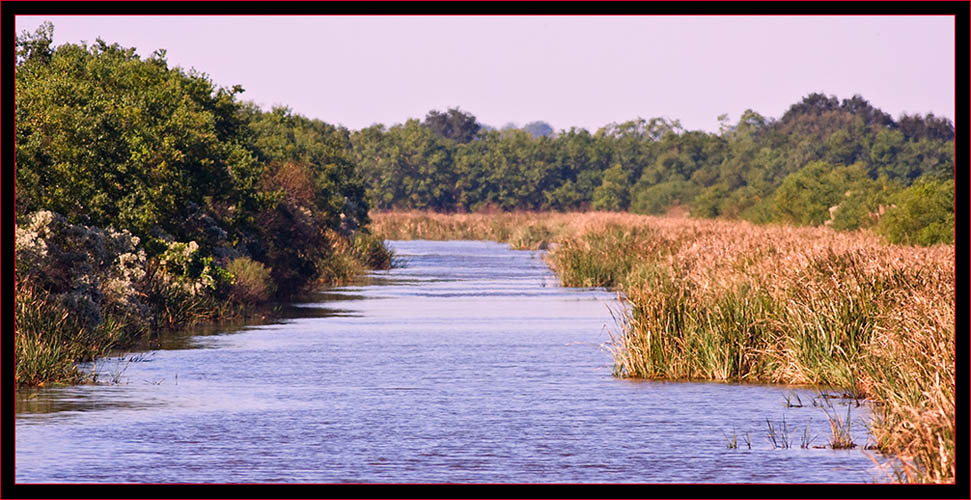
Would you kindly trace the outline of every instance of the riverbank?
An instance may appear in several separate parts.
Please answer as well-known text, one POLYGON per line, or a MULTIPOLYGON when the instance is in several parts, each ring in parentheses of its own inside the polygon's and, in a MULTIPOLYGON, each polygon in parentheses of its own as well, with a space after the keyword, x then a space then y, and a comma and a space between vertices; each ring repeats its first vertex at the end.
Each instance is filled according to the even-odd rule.
POLYGON ((486 239, 509 243, 515 248, 552 248, 545 258, 565 286, 612 286, 622 291, 632 308, 612 335, 616 375, 622 377, 679 380, 718 380, 827 385, 873 401, 878 417, 869 425, 880 450, 902 459, 898 479, 908 482, 953 482, 955 471, 955 250, 953 245, 919 247, 890 245, 867 232, 839 233, 829 229, 754 225, 749 223, 604 213, 523 213, 447 215, 411 212, 372 214, 374 235, 387 239, 486 239))
POLYGON ((321 287, 342 285, 368 269, 390 268, 393 253, 379 240, 364 231, 346 237, 332 232, 324 241, 328 247, 310 268, 289 268, 278 264, 276 270, 245 256, 218 259, 202 256, 196 243, 173 243, 168 251, 149 259, 139 239, 126 232, 74 224, 52 212, 38 212, 17 226, 15 308, 15 384, 20 388, 87 383, 98 375, 80 372, 76 363, 103 357, 111 351, 124 349, 166 332, 203 324, 216 324, 271 314, 275 305, 305 291, 321 287), (305 284, 291 289, 281 289, 279 275, 305 284))

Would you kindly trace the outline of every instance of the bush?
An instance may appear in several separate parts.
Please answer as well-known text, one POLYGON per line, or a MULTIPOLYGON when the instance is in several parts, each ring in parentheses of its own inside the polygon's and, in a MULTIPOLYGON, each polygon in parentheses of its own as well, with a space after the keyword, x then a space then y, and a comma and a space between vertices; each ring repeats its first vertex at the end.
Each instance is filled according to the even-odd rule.
POLYGON ((382 240, 369 233, 357 233, 352 240, 352 252, 355 258, 357 259, 369 269, 382 270, 390 269, 392 266, 394 255, 393 251, 388 248, 382 240))
POLYGON ((262 264, 247 257, 242 257, 232 260, 227 267, 227 271, 233 275, 233 282, 230 287, 229 298, 234 302, 244 304, 257 304, 269 300, 275 292, 275 287, 269 270, 262 264))
POLYGON ((104 319, 105 313, 128 318, 139 327, 150 310, 142 300, 144 295, 140 287, 144 286, 146 253, 138 247, 139 239, 128 232, 71 224, 61 215, 48 211, 39 211, 23 218, 23 224, 17 225, 15 237, 16 267, 18 282, 26 282, 50 295, 50 300, 58 303, 87 327, 97 327, 104 319))
POLYGON ((340 286, 348 284, 352 281, 354 277, 364 271, 364 265, 352 254, 342 250, 337 250, 319 261, 318 266, 321 272, 318 284, 332 286, 340 286))
POLYGON ((673 204, 686 205, 691 202, 697 189, 688 182, 681 180, 675 180, 654 185, 644 188, 636 186, 633 194, 630 208, 631 212, 656 215, 663 215, 673 204))
POLYGON ((912 244, 925 246, 940 243, 953 243, 955 226, 954 197, 955 184, 953 180, 944 181, 921 179, 891 198, 893 205, 880 220, 877 226, 877 232, 883 235, 892 243, 912 244))

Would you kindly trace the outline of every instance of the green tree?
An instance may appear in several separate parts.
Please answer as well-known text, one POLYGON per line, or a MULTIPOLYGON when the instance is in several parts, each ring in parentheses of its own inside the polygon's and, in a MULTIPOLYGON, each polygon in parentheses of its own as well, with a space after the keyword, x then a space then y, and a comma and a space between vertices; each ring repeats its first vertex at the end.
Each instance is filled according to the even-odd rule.
POLYGON ((673 180, 658 184, 646 186, 638 183, 632 190, 630 209, 632 212, 656 215, 664 214, 671 207, 677 205, 687 205, 691 203, 698 189, 690 182, 683 180, 673 180))
POLYGON ((543 121, 533 121, 523 126, 523 130, 529 133, 534 137, 552 137, 554 130, 549 124, 543 121))
POLYGON ((288 107, 276 107, 265 114, 251 105, 245 111, 247 126, 246 134, 249 138, 256 156, 265 164, 273 162, 291 162, 306 165, 312 178, 313 202, 308 208, 315 209, 317 220, 326 227, 346 236, 367 225, 369 208, 365 192, 367 185, 352 157, 350 134, 347 129, 295 114, 288 107))
POLYGON ((66 215, 71 222, 128 229, 148 243, 151 251, 161 251, 161 247, 152 243, 161 237, 197 241, 204 246, 216 244, 213 236, 236 226, 251 213, 260 166, 234 132, 238 124, 235 96, 242 88, 217 89, 202 75, 168 67, 162 50, 144 61, 132 50, 99 40, 90 46, 65 44, 50 52, 50 57, 26 57, 17 68, 16 122, 18 213, 47 209, 66 215), (187 217, 200 223, 186 224, 187 217))
POLYGON ((468 142, 474 139, 480 131, 481 126, 472 114, 464 112, 457 108, 450 108, 444 113, 434 110, 430 111, 426 116, 423 125, 435 133, 442 137, 450 139, 460 143, 468 142))
POLYGON ((824 162, 813 162, 785 179, 775 194, 775 211, 784 222, 800 225, 818 225, 830 220, 832 212, 847 195, 854 185, 867 179, 866 172, 861 163, 846 167, 834 166, 824 162))
POLYGON ((892 197, 902 188, 899 184, 882 175, 877 181, 865 178, 851 184, 844 198, 840 203, 833 217, 831 227, 838 230, 855 230, 859 228, 868 228, 875 225, 881 214, 891 203, 892 197))
POLYGON ((36 29, 34 33, 30 33, 25 30, 15 38, 16 54, 16 62, 18 66, 29 60, 44 64, 48 63, 53 52, 51 47, 53 42, 53 24, 49 22, 45 21, 36 29))
POLYGON ((594 209, 612 211, 622 211, 627 209, 629 204, 629 179, 628 174, 618 162, 604 172, 602 184, 593 192, 593 201, 592 205, 594 209))
POLYGON ((879 220, 877 231, 885 236, 890 242, 919 245, 931 245, 939 243, 953 243, 955 227, 954 180, 944 180, 921 179, 892 197, 892 206, 879 220))

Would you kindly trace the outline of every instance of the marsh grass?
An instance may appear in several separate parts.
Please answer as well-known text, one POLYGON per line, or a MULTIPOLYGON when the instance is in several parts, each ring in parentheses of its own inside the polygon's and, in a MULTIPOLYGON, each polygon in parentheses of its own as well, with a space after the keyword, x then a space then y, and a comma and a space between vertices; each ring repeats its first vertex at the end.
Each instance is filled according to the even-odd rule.
POLYGON ((790 430, 784 415, 783 416, 781 424, 778 428, 774 426, 770 419, 766 418, 766 421, 768 430, 767 437, 771 445, 775 448, 790 449, 793 441, 790 435, 790 430))
POLYGON ((801 408, 804 406, 798 394, 793 391, 791 391, 784 396, 786 408, 801 408), (795 401, 792 401, 794 397, 795 401))
POLYGON ((84 381, 85 377, 77 367, 76 361, 91 360, 106 353, 113 345, 123 339, 126 334, 121 324, 111 316, 106 316, 102 322, 93 328, 80 322, 76 315, 64 307, 43 291, 23 283, 18 283, 15 313, 15 352, 16 358, 15 383, 19 386, 42 386, 47 383, 68 384, 84 381))
MULTIPOLYGON (((372 215, 374 234, 391 239, 484 239, 549 249, 545 257, 565 286, 601 286, 618 288, 629 306, 618 320, 619 330, 610 332, 616 377, 777 383, 837 387, 851 397, 871 399, 875 412, 869 427, 879 450, 898 457, 903 464, 901 478, 909 482, 953 482, 955 475, 955 245, 919 247, 889 245, 871 232, 837 232, 827 228, 798 228, 773 225, 758 226, 745 222, 641 216, 613 213, 522 213, 445 215, 413 212, 372 215)), ((769 424, 779 444, 783 439, 769 424)))
MULTIPOLYGON (((739 435, 736 429, 733 426, 732 433, 729 435, 728 433, 723 431, 723 435, 725 436, 727 443, 727 449, 739 449, 739 440, 738 442, 739 435)), ((751 449, 751 439, 750 435, 747 431, 746 433, 741 434, 742 439, 748 449, 751 449)))
POLYGON ((805 427, 801 437, 801 443, 800 447, 804 449, 809 449, 812 443, 818 436, 810 434, 811 422, 811 418, 810 421, 805 427))
POLYGON ((387 247, 383 240, 369 233, 358 233, 348 238, 330 232, 327 237, 331 242, 332 251, 318 262, 318 268, 319 276, 318 285, 327 286, 342 286, 351 283, 353 279, 368 270, 386 270, 400 263, 391 249, 387 247))
POLYGON ((835 412, 831 413, 827 412, 827 416, 832 433, 830 445, 833 449, 851 449, 857 446, 852 437, 851 432, 851 407, 847 404, 847 413, 845 419, 841 419, 835 412))
POLYGON ((724 435, 727 441, 727 449, 738 449, 738 440, 737 431, 733 428, 731 435, 723 432, 724 435))

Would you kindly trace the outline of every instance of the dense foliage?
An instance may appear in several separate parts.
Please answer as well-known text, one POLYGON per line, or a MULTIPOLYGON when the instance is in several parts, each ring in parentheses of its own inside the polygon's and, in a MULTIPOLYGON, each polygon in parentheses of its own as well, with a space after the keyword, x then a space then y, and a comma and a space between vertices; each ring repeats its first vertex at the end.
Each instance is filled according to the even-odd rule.
POLYGON ((350 131, 279 108, 266 112, 238 99, 241 87, 216 88, 206 75, 169 66, 161 49, 143 60, 133 49, 103 42, 52 46, 53 25, 44 24, 38 31, 17 36, 16 97, 16 234, 18 382, 34 384, 53 378, 70 379, 70 364, 148 331, 208 319, 275 297, 288 297, 324 281, 345 278, 364 265, 391 261, 385 246, 367 235, 368 210, 364 183, 350 158, 350 131))
MULTIPOLYGON (((143 60, 133 50, 99 40, 90 45, 65 44, 53 49, 50 42, 52 27, 45 24, 38 32, 18 38, 18 63, 16 75, 17 217, 45 210, 64 216, 69 223, 130 231, 145 247, 148 258, 158 258, 174 244, 196 242, 201 259, 212 258, 222 267, 235 258, 250 257, 270 267, 280 293, 290 294, 316 279, 318 262, 328 256, 333 238, 346 237, 366 226, 368 206, 364 196, 364 184, 349 157, 349 131, 297 115, 282 107, 265 112, 237 100, 242 88, 215 88, 204 74, 169 67, 162 50, 143 60)), ((188 272, 199 278, 200 265, 188 272)))
POLYGON ((795 104, 778 121, 749 110, 733 125, 723 116, 719 134, 684 130, 678 121, 658 118, 607 125, 594 133, 575 128, 554 134, 544 122, 534 122, 520 129, 509 127, 499 130, 477 124, 472 115, 452 109, 445 113, 431 111, 423 122, 415 119, 389 127, 377 125, 352 133, 353 157, 368 180, 368 195, 374 207, 381 209, 423 209, 447 212, 479 211, 484 209, 573 211, 589 209, 661 214, 679 206, 694 215, 807 225, 827 225, 846 230, 872 226, 896 241, 926 244, 953 239, 952 231, 941 225, 919 237, 902 238, 897 224, 953 220, 953 203, 942 200, 921 205, 895 202, 897 193, 919 179, 925 195, 944 192, 954 176, 954 128, 949 120, 930 115, 902 115, 897 121, 858 95, 842 100, 814 92, 795 104), (886 212, 896 213, 881 224, 875 224, 886 212))

